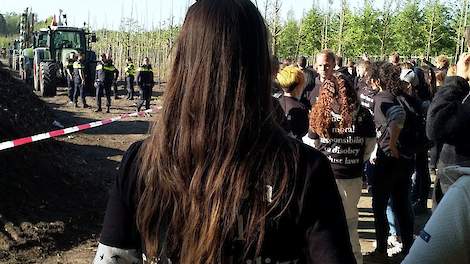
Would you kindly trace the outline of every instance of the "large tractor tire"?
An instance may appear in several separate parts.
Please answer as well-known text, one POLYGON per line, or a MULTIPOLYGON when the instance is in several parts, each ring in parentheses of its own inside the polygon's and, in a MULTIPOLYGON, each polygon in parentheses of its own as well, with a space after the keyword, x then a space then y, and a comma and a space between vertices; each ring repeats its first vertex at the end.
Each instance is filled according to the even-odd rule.
POLYGON ((56 95, 57 71, 57 67, 55 63, 53 62, 42 62, 40 63, 39 72, 39 84, 40 92, 41 96, 46 97, 51 97, 56 95))

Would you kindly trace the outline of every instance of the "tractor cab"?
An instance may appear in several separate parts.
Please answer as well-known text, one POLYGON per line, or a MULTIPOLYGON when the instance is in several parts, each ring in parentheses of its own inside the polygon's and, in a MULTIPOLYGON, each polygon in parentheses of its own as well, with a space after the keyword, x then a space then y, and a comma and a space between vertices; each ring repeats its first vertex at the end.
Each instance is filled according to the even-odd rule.
MULTIPOLYGON (((71 54, 77 55, 79 53, 85 53, 85 65, 88 65, 96 60, 96 54, 89 49, 90 43, 96 41, 96 34, 88 32, 82 28, 63 26, 49 26, 48 28, 37 31, 34 37, 34 72, 36 76, 34 84, 37 90, 40 90, 45 96, 50 95, 55 95, 55 87, 61 83, 65 84, 66 76, 66 67, 71 54), (40 74, 44 74, 46 78, 42 78, 40 74), (42 80, 44 85, 40 84, 42 80), (42 69, 40 66, 42 62, 42 69)), ((95 69, 90 65, 87 70, 95 69)), ((95 75, 90 72, 90 78, 95 75)), ((87 81, 87 87, 90 86, 89 81, 87 81)))

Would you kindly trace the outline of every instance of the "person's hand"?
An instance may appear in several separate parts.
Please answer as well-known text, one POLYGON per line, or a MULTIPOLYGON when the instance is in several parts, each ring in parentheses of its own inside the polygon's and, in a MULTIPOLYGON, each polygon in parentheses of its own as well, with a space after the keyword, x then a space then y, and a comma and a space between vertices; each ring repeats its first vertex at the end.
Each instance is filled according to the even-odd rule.
POLYGON ((400 154, 398 149, 396 145, 390 145, 390 148, 392 157, 397 158, 395 159, 399 159, 400 158, 400 154))

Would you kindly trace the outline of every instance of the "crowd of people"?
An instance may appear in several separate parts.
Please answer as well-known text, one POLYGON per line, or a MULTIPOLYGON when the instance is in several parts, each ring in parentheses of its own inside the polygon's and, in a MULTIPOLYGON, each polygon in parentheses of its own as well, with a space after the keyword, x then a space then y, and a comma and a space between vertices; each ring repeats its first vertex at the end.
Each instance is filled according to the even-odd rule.
MULTIPOLYGON (((114 65, 111 53, 104 53, 100 55, 100 59, 97 63, 94 76, 94 83, 96 103, 96 107, 95 112, 102 112, 102 104, 101 99, 104 95, 106 98, 106 112, 110 114, 111 102, 111 97, 114 93, 114 100, 119 99, 117 81, 120 73, 114 65), (110 91, 113 87, 113 92, 110 91)), ((150 104, 152 89, 154 85, 154 76, 151 64, 149 63, 149 59, 145 57, 141 66, 136 69, 131 57, 126 60, 125 74, 127 95, 126 100, 134 100, 134 84, 137 83, 140 91, 140 96, 136 105, 139 112, 145 104, 145 109, 150 109, 150 104)), ((78 108, 78 98, 80 98, 82 107, 87 108, 91 107, 86 102, 86 93, 85 89, 86 73, 84 63, 85 57, 84 53, 75 54, 71 52, 69 58, 67 59, 66 72, 68 91, 69 103, 78 108)))
POLYGON ((393 53, 387 61, 371 61, 366 56, 343 67, 342 58, 329 50, 322 50, 308 67, 307 57, 300 57, 295 64, 290 60, 279 61, 270 55, 269 36, 263 18, 250 0, 199 0, 190 7, 178 38, 162 111, 148 138, 132 145, 123 157, 118 176, 111 190, 99 244, 94 263, 190 263, 364 263, 358 232, 358 204, 364 186, 371 196, 376 238, 376 249, 367 255, 377 263, 387 263, 390 249, 397 249, 405 263, 470 263, 470 145, 469 136, 470 106, 469 98, 470 54, 463 54, 454 67, 444 55, 436 58, 436 66, 425 60, 421 63, 401 59, 399 53, 393 53), (431 172, 437 174, 433 194, 433 214, 423 230, 414 230, 414 215, 426 212, 431 191, 431 172))

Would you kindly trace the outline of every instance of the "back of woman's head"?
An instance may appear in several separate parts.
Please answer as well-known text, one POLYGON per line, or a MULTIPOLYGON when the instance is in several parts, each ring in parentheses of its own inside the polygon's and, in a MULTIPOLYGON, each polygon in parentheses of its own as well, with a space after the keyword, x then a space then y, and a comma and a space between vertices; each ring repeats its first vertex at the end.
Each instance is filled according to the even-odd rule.
POLYGON ((174 263, 224 263, 223 249, 228 245, 224 241, 232 236, 236 220, 242 207, 247 209, 243 219, 245 229, 239 238, 244 241, 244 252, 253 252, 254 247, 259 251, 264 235, 265 220, 292 191, 289 177, 294 176, 295 151, 272 117, 271 84, 271 64, 266 27, 260 14, 250 0, 199 0, 189 8, 177 42, 174 60, 166 89, 162 114, 140 153, 139 204, 137 210, 137 224, 143 240, 146 253, 151 257, 156 257, 163 241, 159 241, 162 222, 169 221, 167 250, 174 263), (271 203, 266 202, 266 185, 276 186, 271 203))
POLYGON ((376 82, 379 86, 380 90, 384 91, 388 91, 395 95, 399 95, 402 91, 404 84, 400 81, 401 68, 398 66, 388 62, 375 62, 372 67, 371 76, 370 78, 372 83, 376 82))
POLYGON ((353 123, 353 113, 357 108, 358 104, 358 100, 356 92, 354 89, 351 79, 341 74, 335 74, 335 78, 331 80, 325 80, 322 85, 319 97, 310 115, 310 129, 322 137, 328 138, 332 136, 331 131, 334 124, 331 117, 331 112, 334 111, 335 105, 339 106, 338 109, 341 116, 341 120, 339 123, 340 131, 346 131, 343 129, 351 127, 353 123))

